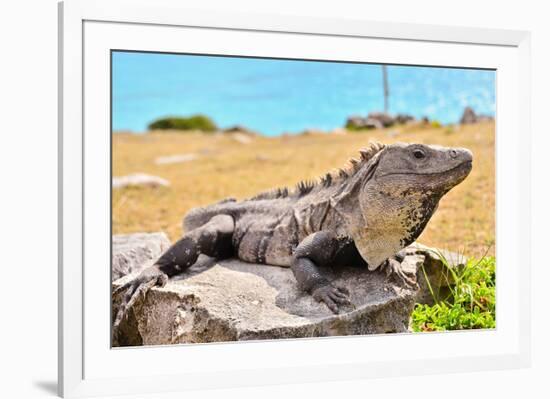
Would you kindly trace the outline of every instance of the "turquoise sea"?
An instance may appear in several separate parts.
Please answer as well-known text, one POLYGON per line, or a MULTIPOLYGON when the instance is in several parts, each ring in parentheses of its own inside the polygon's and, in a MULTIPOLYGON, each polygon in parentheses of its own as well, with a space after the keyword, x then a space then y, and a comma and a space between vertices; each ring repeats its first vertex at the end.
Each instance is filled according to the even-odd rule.
MULTIPOLYGON (((285 132, 296 133, 306 129, 328 130, 343 126, 349 115, 365 115, 369 112, 384 110, 382 70, 381 65, 309 61, 284 60, 126 52, 115 51, 112 55, 112 88, 113 130, 145 131, 148 124, 158 117, 201 113, 210 116, 222 128, 240 124, 266 135, 277 135, 285 132)), ((408 113, 418 118, 425 116, 445 124, 458 122, 465 106, 472 106, 477 113, 495 115, 495 71, 480 70, 388 65, 389 113, 408 113)))

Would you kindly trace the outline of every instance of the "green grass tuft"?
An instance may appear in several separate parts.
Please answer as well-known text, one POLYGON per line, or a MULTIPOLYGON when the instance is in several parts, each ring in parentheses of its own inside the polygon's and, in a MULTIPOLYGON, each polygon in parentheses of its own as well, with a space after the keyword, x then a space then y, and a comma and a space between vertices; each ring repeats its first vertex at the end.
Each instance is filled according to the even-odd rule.
POLYGON ((218 129, 215 123, 207 116, 198 114, 188 117, 168 117, 157 119, 148 125, 148 130, 197 130, 205 132, 212 132, 218 129))
MULTIPOLYGON (((416 332, 474 329, 495 328, 496 324, 495 319, 495 257, 487 256, 478 260, 470 259, 462 270, 458 271, 450 269, 452 281, 451 292, 447 298, 441 299, 434 297, 436 303, 432 306, 421 304, 417 304, 412 314, 412 329, 416 332)), ((442 259, 445 265, 449 264, 442 259)))

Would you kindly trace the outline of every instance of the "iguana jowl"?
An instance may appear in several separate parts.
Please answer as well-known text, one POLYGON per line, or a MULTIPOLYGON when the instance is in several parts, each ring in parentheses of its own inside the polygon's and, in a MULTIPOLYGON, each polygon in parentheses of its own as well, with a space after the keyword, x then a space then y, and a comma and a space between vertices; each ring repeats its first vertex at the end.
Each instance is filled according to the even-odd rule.
POLYGON ((295 190, 279 189, 260 194, 253 198, 241 201, 230 199, 205 207, 191 210, 184 219, 185 235, 164 253, 153 266, 143 271, 139 276, 117 289, 114 294, 126 291, 114 323, 114 332, 138 297, 152 286, 165 284, 168 278, 178 274, 194 264, 200 253, 220 259, 234 256, 248 262, 291 267, 299 287, 327 305, 333 312, 338 312, 338 306, 349 302, 347 289, 333 286, 319 271, 318 266, 336 266, 346 264, 362 264, 372 271, 383 264, 399 274, 399 263, 395 259, 397 253, 416 239, 424 229, 443 195, 466 178, 472 167, 472 155, 469 150, 414 144, 397 144, 388 145, 373 144, 367 149, 361 150, 361 159, 351 159, 348 167, 336 173, 329 173, 317 182, 300 182, 295 190))

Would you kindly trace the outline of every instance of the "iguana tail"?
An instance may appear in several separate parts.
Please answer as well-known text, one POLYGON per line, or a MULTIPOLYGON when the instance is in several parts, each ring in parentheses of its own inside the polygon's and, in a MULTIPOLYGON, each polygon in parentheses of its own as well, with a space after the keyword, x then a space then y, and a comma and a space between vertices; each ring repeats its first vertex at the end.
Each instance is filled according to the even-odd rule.
POLYGON ((227 208, 227 204, 236 202, 236 199, 232 198, 227 198, 217 203, 204 207, 199 207, 191 209, 185 216, 183 220, 183 228, 186 233, 197 228, 207 223, 213 217, 220 214, 226 213, 227 208))

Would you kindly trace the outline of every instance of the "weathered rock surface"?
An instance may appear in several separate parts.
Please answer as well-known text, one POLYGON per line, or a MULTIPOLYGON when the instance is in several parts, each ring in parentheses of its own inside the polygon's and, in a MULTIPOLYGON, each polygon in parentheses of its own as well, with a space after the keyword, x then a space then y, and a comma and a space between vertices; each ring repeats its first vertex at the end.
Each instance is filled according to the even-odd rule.
MULTIPOLYGON (((434 276, 439 280, 432 282, 432 289, 439 284, 446 284, 445 279, 441 278, 442 266, 426 247, 410 247, 402 263, 402 268, 410 277, 418 276, 419 286, 409 287, 393 276, 388 277, 384 271, 370 272, 363 268, 349 266, 323 271, 333 283, 349 288, 351 303, 336 316, 323 304, 298 290, 291 269, 246 263, 236 260, 217 261, 201 256, 194 266, 184 274, 169 281, 165 287, 151 289, 145 297, 139 299, 126 321, 121 325, 122 337, 118 345, 148 345, 310 337, 404 332, 408 331, 409 319, 415 303, 426 298, 426 285, 421 269, 423 265, 429 278, 434 276)), ((118 287, 134 275, 130 275, 113 282, 113 288, 118 287)), ((115 298, 115 309, 120 298, 115 298)))
POLYGON ((467 261, 467 257, 461 254, 444 250, 431 248, 418 243, 414 243, 406 249, 407 254, 412 255, 416 254, 423 257, 423 261, 418 270, 416 275, 416 279, 419 286, 416 299, 416 303, 430 304, 434 304, 434 294, 436 298, 445 298, 449 293, 449 287, 453 282, 452 274, 449 268, 457 271, 464 267, 467 261), (444 265, 443 258, 448 264, 444 265))
POLYGON ((150 265, 157 260, 160 255, 169 248, 170 242, 165 233, 137 233, 139 234, 117 235, 113 235, 112 248, 112 274, 111 276, 113 281, 131 273, 139 272, 145 267, 150 265))

